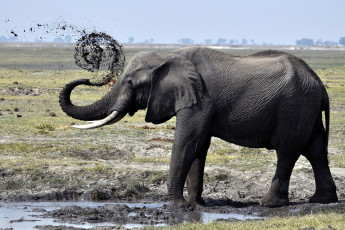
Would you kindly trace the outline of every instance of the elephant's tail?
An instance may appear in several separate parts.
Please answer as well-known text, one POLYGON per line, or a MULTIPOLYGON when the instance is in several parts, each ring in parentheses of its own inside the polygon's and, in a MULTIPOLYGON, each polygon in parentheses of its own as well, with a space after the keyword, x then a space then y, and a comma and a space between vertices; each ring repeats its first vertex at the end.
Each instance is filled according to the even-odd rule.
POLYGON ((329 98, 327 94, 328 93, 326 93, 323 98, 323 109, 321 110, 325 111, 325 117, 326 139, 326 151, 327 153, 329 139, 330 121, 330 107, 329 98))

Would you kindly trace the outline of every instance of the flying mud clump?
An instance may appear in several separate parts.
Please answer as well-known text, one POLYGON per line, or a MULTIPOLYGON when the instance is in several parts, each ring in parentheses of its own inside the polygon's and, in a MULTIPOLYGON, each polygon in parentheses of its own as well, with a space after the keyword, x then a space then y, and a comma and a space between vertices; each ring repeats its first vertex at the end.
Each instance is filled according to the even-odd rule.
MULTIPOLYGON (((125 59, 121 45, 113 38, 109 35, 103 32, 98 32, 94 31, 89 34, 88 29, 83 29, 60 20, 48 24, 42 23, 36 23, 29 28, 26 28, 19 32, 18 32, 16 28, 11 28, 10 35, 16 38, 20 36, 22 40, 26 38, 24 34, 38 35, 41 40, 46 39, 50 36, 56 36, 60 38, 69 36, 72 39, 69 34, 73 34, 72 36, 82 37, 76 42, 76 46, 75 48, 76 52, 74 56, 75 58, 75 63, 80 67, 91 72, 98 74, 107 75, 101 80, 106 83, 112 79, 117 77, 124 67, 125 59)), ((12 20, 6 20, 5 23, 10 23, 12 20)), ((94 80, 95 82, 100 84, 99 80, 94 80)), ((97 76, 96 79, 100 79, 97 76)))
POLYGON ((74 56, 76 64, 80 67, 88 71, 92 72, 96 72, 101 71, 106 73, 106 76, 102 79, 95 79, 99 82, 92 82, 96 84, 108 83, 113 78, 115 78, 119 75, 123 68, 125 63, 125 58, 123 53, 122 46, 113 38, 109 35, 105 33, 92 32, 88 34, 83 35, 76 43, 76 47, 75 48, 76 52, 74 56))

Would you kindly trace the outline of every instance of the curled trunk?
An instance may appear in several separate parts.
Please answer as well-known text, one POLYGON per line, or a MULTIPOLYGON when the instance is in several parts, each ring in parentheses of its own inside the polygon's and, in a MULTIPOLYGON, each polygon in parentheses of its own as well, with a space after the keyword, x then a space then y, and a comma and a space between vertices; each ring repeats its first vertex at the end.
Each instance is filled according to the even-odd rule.
POLYGON ((65 85, 60 94, 59 101, 61 107, 64 112, 68 115, 76 119, 87 121, 91 121, 103 119, 109 115, 109 107, 111 104, 111 98, 109 94, 107 94, 101 99, 89 105, 85 106, 76 106, 71 102, 70 97, 72 90, 79 85, 100 86, 106 83, 98 84, 90 83, 89 79, 79 79, 71 82, 65 85))

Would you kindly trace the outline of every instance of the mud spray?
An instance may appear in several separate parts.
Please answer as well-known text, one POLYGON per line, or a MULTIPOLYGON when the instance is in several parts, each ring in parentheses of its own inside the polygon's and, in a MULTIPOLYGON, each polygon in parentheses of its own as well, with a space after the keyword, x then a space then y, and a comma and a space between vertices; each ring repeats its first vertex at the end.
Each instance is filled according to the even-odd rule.
MULTIPOLYGON (((59 38, 63 41, 71 41, 72 39, 71 35, 79 38, 76 42, 74 59, 76 64, 83 69, 95 73, 94 77, 91 80, 98 84, 103 82, 105 83, 109 82, 112 78, 116 78, 124 68, 125 58, 122 45, 112 37, 104 32, 98 32, 93 29, 91 30, 83 28, 58 20, 52 24, 36 23, 28 28, 27 28, 22 31, 18 31, 15 26, 9 32, 12 37, 16 39, 20 38, 25 40, 28 35, 35 35, 39 34, 39 38, 41 41, 45 40, 49 37, 55 37, 59 38), (103 76, 102 78, 98 77, 99 75, 103 76)), ((5 23, 11 23, 11 20, 6 20, 5 23)))
MULTIPOLYGON (((74 56, 76 64, 80 67, 88 71, 93 72, 100 72, 105 73, 105 77, 101 79, 107 83, 113 78, 117 77, 123 69, 125 61, 125 57, 123 53, 122 46, 113 38, 109 35, 103 32, 99 33, 94 31, 94 32, 84 35, 77 41, 75 49, 76 51, 74 56)), ((100 83, 99 81, 94 83, 100 83)))

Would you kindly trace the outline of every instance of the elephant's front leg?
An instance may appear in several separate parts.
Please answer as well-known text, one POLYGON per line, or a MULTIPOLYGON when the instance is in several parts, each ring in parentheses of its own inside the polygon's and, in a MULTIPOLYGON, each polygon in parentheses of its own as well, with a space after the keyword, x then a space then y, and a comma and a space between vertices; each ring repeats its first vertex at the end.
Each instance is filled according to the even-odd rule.
POLYGON ((183 196, 183 189, 189 172, 189 184, 188 186, 192 196, 188 197, 193 200, 201 198, 203 173, 206 155, 210 140, 210 136, 208 132, 209 123, 206 118, 207 117, 197 114, 202 113, 191 109, 183 109, 177 114, 176 121, 176 127, 174 140, 171 158, 169 175, 168 180, 168 192, 170 199, 172 199, 175 207, 183 206, 187 204, 187 202, 183 196))
POLYGON ((194 160, 190 169, 187 176, 188 201, 188 203, 193 204, 206 205, 205 201, 201 197, 203 189, 203 182, 204 170, 207 152, 210 145, 211 137, 207 137, 206 140, 202 141, 202 144, 199 142, 197 150, 197 154, 195 160, 194 160))
POLYGON ((171 159, 167 187, 168 185, 168 193, 170 198, 173 202, 173 206, 180 207, 186 205, 187 203, 183 196, 183 190, 187 175, 195 158, 195 154, 194 151, 195 147, 195 143, 177 143, 174 141, 171 159))

